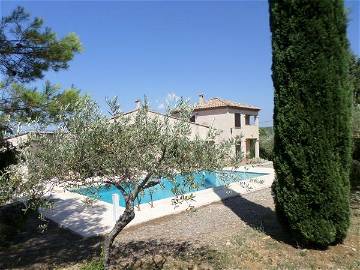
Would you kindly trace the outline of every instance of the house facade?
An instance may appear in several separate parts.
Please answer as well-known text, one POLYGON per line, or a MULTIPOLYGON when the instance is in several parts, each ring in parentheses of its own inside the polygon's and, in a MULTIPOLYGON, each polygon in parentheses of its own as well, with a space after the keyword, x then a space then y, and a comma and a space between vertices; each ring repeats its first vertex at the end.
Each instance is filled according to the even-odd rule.
POLYGON ((199 95, 199 100, 193 111, 191 122, 202 125, 214 127, 221 132, 220 136, 218 138, 219 141, 233 138, 236 139, 236 144, 233 149, 234 153, 238 155, 242 154, 243 158, 259 158, 259 114, 260 108, 251 105, 243 104, 220 98, 215 97, 208 100, 205 99, 204 95, 199 95))
MULTIPOLYGON (((199 136, 205 139, 210 127, 214 128, 220 132, 215 143, 230 139, 235 139, 236 142, 232 150, 234 154, 246 159, 259 158, 259 113, 261 109, 252 105, 243 104, 217 97, 206 100, 205 99, 204 95, 199 95, 199 100, 194 109, 190 120, 191 124, 191 137, 199 136)), ((131 115, 136 113, 140 106, 140 101, 136 99, 136 109, 124 114, 131 115)), ((149 116, 165 116, 161 113, 149 110, 149 116)), ((169 123, 177 124, 176 111, 171 118, 169 123)))

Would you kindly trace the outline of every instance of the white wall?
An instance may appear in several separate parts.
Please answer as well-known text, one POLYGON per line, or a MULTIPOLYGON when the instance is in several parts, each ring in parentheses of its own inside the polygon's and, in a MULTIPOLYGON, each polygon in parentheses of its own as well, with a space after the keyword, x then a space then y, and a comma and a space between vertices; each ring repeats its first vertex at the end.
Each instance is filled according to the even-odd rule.
MULTIPOLYGON (((209 131, 209 127, 204 125, 194 123, 190 123, 191 133, 190 138, 195 138, 195 136, 199 136, 200 138, 205 139, 209 131)), ((148 111, 149 116, 152 117, 165 118, 166 116, 160 113, 155 112, 151 111, 148 111)), ((170 124, 175 124, 180 121, 180 120, 174 117, 169 117, 169 120, 170 124)), ((126 115, 131 117, 131 116, 136 114, 137 112, 137 110, 127 113, 126 115)), ((114 121, 113 119, 110 121, 114 121)))

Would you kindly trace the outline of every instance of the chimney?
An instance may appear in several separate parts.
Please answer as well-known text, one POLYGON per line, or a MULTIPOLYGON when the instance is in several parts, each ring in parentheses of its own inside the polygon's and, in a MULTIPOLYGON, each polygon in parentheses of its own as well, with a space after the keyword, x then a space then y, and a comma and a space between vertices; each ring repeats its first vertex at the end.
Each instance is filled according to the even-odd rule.
POLYGON ((201 105, 205 104, 205 99, 204 94, 199 94, 199 99, 198 104, 201 105))
POLYGON ((135 101, 135 109, 140 109, 141 105, 141 101, 138 99, 136 100, 135 101))

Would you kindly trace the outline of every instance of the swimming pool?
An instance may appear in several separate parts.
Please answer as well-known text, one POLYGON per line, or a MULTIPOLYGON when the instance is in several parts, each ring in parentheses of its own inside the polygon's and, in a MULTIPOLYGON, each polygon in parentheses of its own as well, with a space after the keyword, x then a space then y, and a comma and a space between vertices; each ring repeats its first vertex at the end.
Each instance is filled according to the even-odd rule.
MULTIPOLYGON (((266 175, 266 173, 258 173, 242 171, 228 171, 216 172, 200 171, 202 172, 192 173, 193 178, 192 185, 185 185, 187 178, 181 175, 176 176, 176 181, 171 181, 165 178, 161 179, 161 185, 159 184, 149 189, 146 189, 138 198, 134 204, 142 204, 167 198, 174 197, 178 189, 182 189, 182 194, 194 192, 210 188, 222 186, 232 183, 251 179, 266 175)), ((120 202, 120 206, 125 207, 125 201, 120 192, 115 186, 102 186, 100 187, 82 188, 71 191, 90 197, 95 198, 108 203, 112 203, 112 194, 116 193, 119 194, 120 202)))

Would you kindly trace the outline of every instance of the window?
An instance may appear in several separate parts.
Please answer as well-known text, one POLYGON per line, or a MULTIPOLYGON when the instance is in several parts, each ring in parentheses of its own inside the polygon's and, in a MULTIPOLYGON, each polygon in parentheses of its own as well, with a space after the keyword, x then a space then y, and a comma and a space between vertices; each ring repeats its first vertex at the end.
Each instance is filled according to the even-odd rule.
POLYGON ((235 127, 241 127, 241 114, 239 113, 235 113, 235 127))
POLYGON ((245 115, 245 123, 246 125, 250 125, 250 115, 245 115))
POLYGON ((258 116, 252 115, 245 115, 245 124, 248 125, 255 125, 256 123, 256 117, 258 116))
POLYGON ((193 115, 192 117, 191 115, 190 122, 195 122, 195 115, 193 115))

